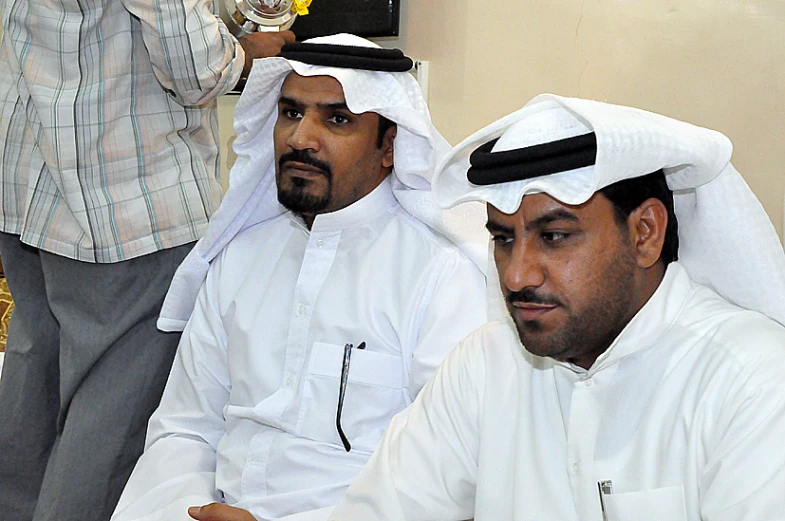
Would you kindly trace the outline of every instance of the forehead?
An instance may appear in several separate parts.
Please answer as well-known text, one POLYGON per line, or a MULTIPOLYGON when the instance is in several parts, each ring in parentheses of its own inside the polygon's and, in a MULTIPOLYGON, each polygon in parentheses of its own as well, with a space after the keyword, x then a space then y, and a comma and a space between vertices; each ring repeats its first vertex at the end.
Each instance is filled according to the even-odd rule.
POLYGON ((311 105, 326 105, 345 104, 345 98, 343 88, 339 81, 331 76, 302 76, 294 72, 290 72, 284 80, 281 90, 280 98, 288 98, 303 104, 311 105))
POLYGON ((610 226, 615 224, 615 216, 612 204, 605 196, 597 192, 587 201, 579 205, 571 205, 560 201, 545 193, 531 194, 524 196, 518 209, 512 214, 505 214, 491 204, 487 204, 488 222, 513 227, 517 224, 524 225, 528 223, 541 223, 558 221, 569 221, 586 225, 603 226, 610 226))

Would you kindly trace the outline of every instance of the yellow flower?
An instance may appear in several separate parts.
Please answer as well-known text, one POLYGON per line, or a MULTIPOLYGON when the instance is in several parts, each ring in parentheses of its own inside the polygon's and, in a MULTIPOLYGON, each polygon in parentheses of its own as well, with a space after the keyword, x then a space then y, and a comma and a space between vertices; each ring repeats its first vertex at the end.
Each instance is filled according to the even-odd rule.
POLYGON ((308 8, 310 5, 312 0, 294 0, 293 6, 297 12, 298 15, 303 16, 308 14, 308 8))

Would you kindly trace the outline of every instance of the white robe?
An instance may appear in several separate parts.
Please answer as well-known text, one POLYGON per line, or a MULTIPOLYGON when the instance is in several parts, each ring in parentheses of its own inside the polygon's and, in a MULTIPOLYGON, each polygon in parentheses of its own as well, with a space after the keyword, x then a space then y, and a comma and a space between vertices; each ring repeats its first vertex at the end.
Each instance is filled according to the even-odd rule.
POLYGON ((300 219, 289 212, 241 232, 212 264, 185 332, 160 407, 150 421, 146 451, 138 462, 112 520, 188 521, 187 507, 220 501, 249 510, 260 521, 334 505, 374 450, 391 418, 407 406, 433 373, 443 358, 463 337, 486 321, 485 280, 480 271, 458 248, 404 211, 394 197, 388 179, 369 195, 343 210, 317 216, 309 233, 300 219), (336 429, 336 411, 345 343, 367 343, 364 350, 353 349, 341 424, 353 448, 346 453, 336 429))
POLYGON ((763 315, 731 305, 710 290, 692 282, 679 264, 671 264, 657 292, 589 370, 524 353, 510 322, 496 322, 481 328, 452 352, 406 414, 395 417, 374 456, 332 514, 333 520, 460 520, 474 517, 478 521, 603 521, 597 482, 612 480, 613 494, 604 496, 607 521, 772 521, 785 519, 785 328, 763 315))

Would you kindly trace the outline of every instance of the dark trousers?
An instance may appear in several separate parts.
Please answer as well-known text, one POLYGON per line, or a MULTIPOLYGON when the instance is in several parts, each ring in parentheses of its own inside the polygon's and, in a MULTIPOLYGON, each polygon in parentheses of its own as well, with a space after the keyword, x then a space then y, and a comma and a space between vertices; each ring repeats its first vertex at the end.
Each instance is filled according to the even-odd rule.
POLYGON ((18 236, 0 233, 0 255, 15 306, 10 323, 6 354, 0 382, 0 521, 108 521, 136 461, 143 449, 147 421, 158 404, 169 373, 180 335, 157 331, 155 322, 175 270, 194 244, 186 245, 114 264, 95 264, 75 261, 22 244, 18 236))

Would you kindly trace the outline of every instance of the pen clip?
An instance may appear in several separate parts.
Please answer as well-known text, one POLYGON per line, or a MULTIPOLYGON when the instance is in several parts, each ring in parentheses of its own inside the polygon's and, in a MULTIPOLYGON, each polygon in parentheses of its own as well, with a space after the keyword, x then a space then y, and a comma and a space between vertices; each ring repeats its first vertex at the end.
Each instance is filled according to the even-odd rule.
POLYGON ((609 495, 613 493, 613 485, 611 480, 605 480, 597 482, 600 503, 603 519, 603 521, 608 521, 607 513, 604 500, 604 495, 609 495))

